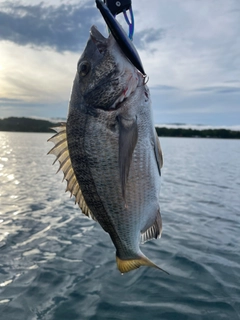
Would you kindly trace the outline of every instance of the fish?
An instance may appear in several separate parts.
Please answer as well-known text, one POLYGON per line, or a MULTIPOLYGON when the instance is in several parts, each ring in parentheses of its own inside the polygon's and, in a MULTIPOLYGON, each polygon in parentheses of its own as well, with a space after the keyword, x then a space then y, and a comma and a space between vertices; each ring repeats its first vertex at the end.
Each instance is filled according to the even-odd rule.
POLYGON ((108 233, 116 249, 116 263, 120 272, 125 273, 143 266, 154 267, 167 273, 144 255, 140 248, 140 244, 152 239, 157 239, 161 237, 162 227, 159 200, 161 177, 161 170, 163 163, 163 158, 160 143, 153 122, 150 93, 143 76, 127 58, 111 33, 106 39, 98 30, 96 26, 92 26, 86 46, 78 62, 76 74, 73 84, 69 105, 67 121, 54 129, 56 133, 48 141, 54 142, 54 146, 48 153, 55 155, 60 165, 58 171, 63 171, 63 177, 67 182, 66 191, 73 195, 83 214, 99 223, 103 230, 108 233))

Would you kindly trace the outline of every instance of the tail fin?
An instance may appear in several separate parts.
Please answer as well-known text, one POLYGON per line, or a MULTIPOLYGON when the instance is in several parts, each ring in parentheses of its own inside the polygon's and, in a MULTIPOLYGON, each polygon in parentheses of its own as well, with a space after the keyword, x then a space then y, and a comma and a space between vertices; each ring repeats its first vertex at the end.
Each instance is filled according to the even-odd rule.
POLYGON ((154 267, 166 273, 166 274, 170 274, 168 272, 162 269, 155 264, 144 255, 142 254, 137 258, 135 259, 123 260, 116 256, 116 260, 118 268, 121 273, 126 273, 130 271, 138 268, 142 266, 154 267))

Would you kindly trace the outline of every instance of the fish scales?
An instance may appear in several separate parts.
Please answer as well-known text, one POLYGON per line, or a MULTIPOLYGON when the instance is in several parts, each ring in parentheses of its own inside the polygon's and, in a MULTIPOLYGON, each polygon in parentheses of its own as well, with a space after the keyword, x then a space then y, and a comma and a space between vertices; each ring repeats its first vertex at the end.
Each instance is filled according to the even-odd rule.
MULTIPOLYGON (((78 159, 76 162, 77 170, 73 162, 73 168, 77 173, 79 169, 79 179, 83 179, 84 188, 82 190, 86 201, 92 212, 96 212, 95 216, 104 229, 112 234, 115 225, 118 232, 119 237, 123 243, 127 241, 126 246, 128 249, 132 246, 136 247, 136 244, 139 240, 139 230, 145 229, 146 221, 150 217, 143 214, 143 211, 148 210, 150 205, 154 199, 149 199, 151 194, 150 191, 153 183, 151 179, 146 180, 146 174, 144 162, 148 165, 151 161, 148 159, 151 154, 149 148, 153 150, 153 146, 145 144, 151 139, 139 139, 139 143, 137 144, 133 155, 132 170, 130 170, 128 182, 126 187, 127 193, 126 201, 127 209, 121 194, 121 187, 118 164, 118 141, 119 131, 116 119, 119 111, 115 111, 111 112, 111 118, 103 111, 99 110, 98 121, 96 124, 96 117, 85 117, 87 122, 81 142, 77 142, 75 146, 70 148, 70 155, 73 148, 75 154, 78 149, 78 159), (108 122, 115 123, 115 130, 108 129, 108 122), (111 227, 105 217, 115 220, 111 227), (101 204, 96 200, 96 192, 99 197, 101 204), (83 150, 87 157, 87 161, 82 154, 83 150), (144 158, 139 162, 139 154, 144 158), (141 187, 141 181, 146 185, 141 187), (104 209, 100 208, 102 203, 104 209), (137 170, 140 165, 141 170, 137 170), (103 222, 100 220, 104 216, 103 222), (88 183, 85 181, 90 178, 88 183), (87 190, 84 189, 87 184, 87 190), (139 198, 140 191, 142 193, 139 198)), ((143 122, 142 126, 144 130, 140 130, 142 137, 148 136, 147 128, 143 122)), ((147 111, 140 116, 146 122, 147 111)), ((77 133, 73 132, 73 141, 77 133)), ((81 117, 81 123, 83 128, 83 117, 81 117)), ((156 212, 153 209, 153 219, 156 212)), ((144 104, 141 109, 146 107, 144 104)), ((145 90, 141 87, 139 90, 145 90)), ((142 120, 139 119, 139 125, 142 120)), ((149 174, 152 175, 150 169, 149 174)), ((155 203, 156 207, 159 205, 155 203)))
MULTIPOLYGON (((151 239, 160 237, 162 227, 159 204, 160 180, 160 168, 162 164, 162 157, 161 150, 152 120, 150 94, 142 76, 132 64, 125 58, 111 34, 108 39, 104 38, 95 27, 92 26, 90 38, 82 56, 79 61, 69 106, 69 113, 66 125, 66 131, 59 129, 63 137, 56 139, 57 145, 49 152, 56 155, 63 164, 64 158, 60 158, 61 146, 67 146, 69 157, 64 160, 71 165, 73 175, 68 182, 68 190, 73 193, 80 207, 86 215, 95 219, 110 236, 116 248, 117 266, 121 272, 127 272, 143 265, 159 268, 141 252, 139 244, 151 239)), ((65 166, 60 167, 66 175, 64 171, 65 166)))

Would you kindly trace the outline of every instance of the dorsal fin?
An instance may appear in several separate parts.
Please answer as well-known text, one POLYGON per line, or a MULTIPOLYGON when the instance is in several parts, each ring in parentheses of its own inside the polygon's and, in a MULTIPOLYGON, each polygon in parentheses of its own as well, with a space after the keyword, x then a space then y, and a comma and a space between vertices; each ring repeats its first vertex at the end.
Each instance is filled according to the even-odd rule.
POLYGON ((68 148, 66 128, 66 123, 61 123, 60 127, 53 127, 52 129, 57 132, 57 133, 48 140, 54 143, 55 145, 47 154, 55 154, 56 158, 53 164, 58 160, 60 164, 58 171, 62 170, 64 176, 63 180, 65 179, 67 182, 66 192, 70 190, 71 196, 75 196, 75 204, 77 203, 84 214, 93 220, 97 221, 88 207, 85 201, 83 196, 79 185, 74 172, 71 161, 68 148))
POLYGON ((162 221, 160 213, 160 210, 158 210, 155 221, 154 221, 153 225, 146 230, 146 231, 144 230, 141 235, 141 243, 143 243, 154 238, 156 239, 161 237, 162 225, 162 221))

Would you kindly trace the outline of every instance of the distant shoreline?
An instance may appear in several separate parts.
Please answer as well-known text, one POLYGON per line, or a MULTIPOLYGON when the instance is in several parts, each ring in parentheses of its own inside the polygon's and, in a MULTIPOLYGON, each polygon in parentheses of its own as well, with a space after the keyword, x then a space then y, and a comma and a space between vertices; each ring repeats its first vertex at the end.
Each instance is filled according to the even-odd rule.
MULTIPOLYGON (((235 131, 227 129, 206 129, 200 130, 187 128, 169 128, 156 126, 156 130, 159 137, 177 137, 200 138, 210 138, 233 139, 240 139, 240 131, 235 131)), ((10 118, 0 119, 0 131, 15 132, 28 132, 49 133, 53 132, 52 127, 58 126, 61 122, 53 122, 46 120, 37 119, 21 117, 8 117, 10 118)))

